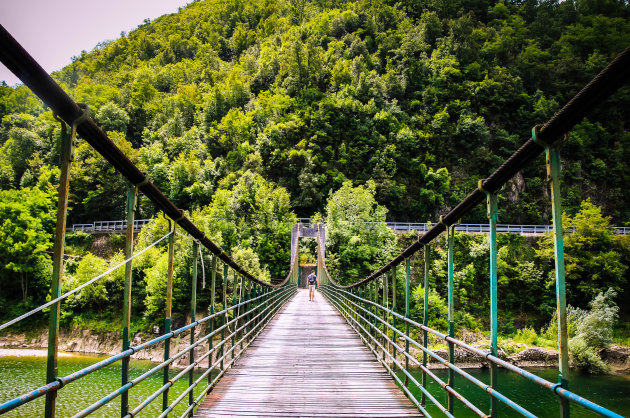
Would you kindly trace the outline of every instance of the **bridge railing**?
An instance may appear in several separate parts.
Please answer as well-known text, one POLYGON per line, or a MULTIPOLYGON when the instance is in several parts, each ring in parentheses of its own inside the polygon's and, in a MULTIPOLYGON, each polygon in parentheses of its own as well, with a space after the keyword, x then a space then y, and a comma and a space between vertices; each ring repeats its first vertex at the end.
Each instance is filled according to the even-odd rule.
MULTIPOLYGON (((448 213, 440 217, 438 222, 424 228, 418 225, 412 226, 424 231, 415 242, 381 268, 358 282, 343 286, 327 271, 322 250, 318 253, 322 289, 327 298, 335 305, 422 413, 429 417, 428 400, 447 416, 453 417, 455 401, 460 402, 478 416, 497 416, 499 402, 524 416, 533 417, 533 413, 497 391, 498 367, 511 371, 539 385, 559 397, 561 417, 569 417, 571 404, 578 405, 603 416, 616 417, 620 415, 569 391, 568 338, 562 216, 560 189, 561 162, 560 153, 561 138, 593 108, 617 90, 630 77, 630 47, 628 47, 544 125, 533 128, 531 137, 495 171, 485 179, 480 179, 477 188, 448 213), (496 193, 517 173, 530 164, 545 150, 547 177, 550 187, 553 224, 551 228, 554 245, 559 358, 557 383, 552 383, 501 359, 498 354, 497 235, 499 231, 496 193), (486 351, 471 346, 455 338, 454 254, 455 231, 462 229, 461 219, 485 199, 489 224, 463 227, 469 232, 488 231, 490 235, 489 243, 490 349, 486 351), (446 334, 428 327, 429 310, 430 266, 431 243, 446 231, 447 263, 447 286, 448 330, 446 334), (421 324, 410 319, 410 307, 411 257, 420 251, 424 249, 423 319, 421 324), (482 382, 455 365, 455 346, 486 359, 490 365, 490 384, 482 382), (489 413, 485 412, 458 392, 456 374, 477 386, 489 395, 489 413), (427 347, 429 333, 448 344, 448 354, 445 360, 427 347), (427 390, 427 376, 443 388, 447 396, 447 405, 442 404, 427 390), (444 381, 427 367, 429 357, 447 368, 448 376, 444 381), (397 268, 404 267, 404 292, 398 293, 397 268), (422 375, 420 383, 409 371, 410 363, 420 368, 422 375), (422 363, 410 354, 410 345, 422 351, 422 363), (404 312, 397 312, 397 293, 399 298, 404 294, 404 312), (409 386, 414 385, 421 393, 420 399, 416 398, 409 386), (423 338, 413 339, 410 331, 415 329, 423 338)), ((627 233, 626 227, 618 232, 627 233)), ((519 228, 518 232, 524 231, 528 228, 519 228)))
MULTIPOLYGON (((0 24, 0 60, 52 109, 56 120, 61 123, 61 166, 56 228, 53 252, 53 275, 50 301, 0 326, 2 330, 49 307, 48 351, 46 381, 43 385, 12 399, 0 401, 0 415, 45 395, 44 417, 54 417, 57 412, 57 396, 60 389, 121 360, 121 387, 75 414, 76 418, 86 416, 119 397, 121 417, 133 417, 158 398, 162 398, 161 417, 173 413, 178 405, 184 410, 182 416, 188 416, 270 320, 296 290, 298 268, 296 259, 285 279, 275 286, 259 280, 215 244, 140 171, 90 118, 88 106, 75 103, 17 42, 0 24), (124 229, 126 233, 125 260, 81 285, 62 295, 64 249, 71 163, 77 135, 90 144, 129 182, 126 201, 127 220, 95 222, 91 227, 98 232, 112 232, 124 229), (66 376, 58 376, 59 326, 63 300, 124 266, 125 272, 121 329, 121 352, 66 376), (167 239, 168 245, 168 258, 164 322, 161 335, 141 344, 132 345, 131 327, 133 259, 167 239), (173 282, 176 236, 192 241, 190 324, 172 330, 173 282), (134 234, 147 220, 135 220, 139 192, 143 193, 169 221, 169 231, 149 246, 134 253, 134 234), (141 376, 130 380, 130 359, 135 353, 163 345, 163 361, 141 376), (211 295, 208 315, 197 320, 198 265, 200 262, 204 288, 206 273, 203 250, 211 257, 211 295), (129 402, 129 391, 142 381, 156 374, 163 374, 163 385, 133 409, 129 402), (175 354, 171 354, 171 346, 175 337, 184 337, 188 332, 190 344, 175 354), (189 386, 173 400, 169 394, 175 382, 188 377, 189 386), (188 358, 188 365, 179 371, 172 370, 174 362, 188 358), (195 380, 193 371, 200 368, 203 360, 208 364, 201 376, 195 380), (217 293, 217 278, 221 279, 222 290, 217 293), (214 312, 219 294, 221 310, 214 312), (197 357, 204 345, 208 349, 197 357), (186 234, 178 233, 179 226, 186 234), (227 286, 230 275, 233 283, 227 286), (204 333, 200 325, 208 327, 204 333), (195 389, 201 392, 195 397, 195 389)), ((86 230, 86 224, 78 229, 86 230)))
MULTIPOLYGON (((548 233, 552 231, 553 225, 537 225, 515 224, 497 224, 496 227, 497 232, 508 233, 526 234, 539 235, 548 233)), ((388 228, 398 232, 427 232, 432 228, 432 224, 413 222, 384 222, 388 228)), ((490 233, 490 226, 487 224, 466 224, 462 223, 455 226, 455 230, 459 232, 472 233, 490 233)), ((630 227, 610 227, 615 233, 625 235, 630 233, 630 227)), ((312 224, 310 218, 299 218, 297 222, 310 228, 312 224)), ((572 233, 576 229, 573 227, 564 229, 566 233, 572 233)))
MULTIPOLYGON (((125 233, 127 230, 127 220, 115 220, 111 221, 98 221, 88 224, 73 224, 65 230, 68 232, 77 232, 77 231, 93 233, 125 233)), ((141 219, 133 221, 134 228, 134 232, 138 232, 152 220, 150 219, 141 219)))

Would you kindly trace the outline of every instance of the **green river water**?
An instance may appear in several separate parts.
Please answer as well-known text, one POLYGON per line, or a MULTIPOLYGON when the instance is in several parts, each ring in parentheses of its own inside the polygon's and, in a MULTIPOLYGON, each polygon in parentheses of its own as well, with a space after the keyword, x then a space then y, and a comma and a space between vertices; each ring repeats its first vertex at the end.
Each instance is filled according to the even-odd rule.
MULTIPOLYGON (((586 375, 575 372, 570 374, 570 390, 579 395, 624 416, 630 417, 630 374, 618 374, 599 376, 586 375)), ((537 416, 557 418, 560 414, 559 399, 547 389, 540 386, 521 376, 503 369, 498 370, 498 391, 537 416)), ((455 374, 454 388, 481 410, 488 413, 490 404, 489 395, 475 385, 469 382, 463 377, 455 374)), ((429 392, 443 405, 447 406, 447 397, 444 390, 429 377, 427 379, 429 392)), ((557 382, 557 368, 545 367, 547 368, 528 368, 527 370, 551 382, 557 382)), ((599 415, 572 403, 571 412, 571 417, 598 417, 599 415)), ((485 383, 490 383, 490 373, 488 369, 466 369, 468 373, 485 383)), ((456 417, 477 417, 459 401, 455 398, 454 402, 455 408, 454 413, 456 417)), ((516 417, 521 415, 499 402, 498 417, 516 417)), ((438 408, 429 406, 426 410, 433 416, 444 416, 438 408)), ((435 374, 444 381, 448 379, 447 370, 434 370, 435 374)), ((414 370, 412 374, 420 383, 422 374, 421 370, 414 370)), ((421 392, 410 384, 413 395, 420 399, 421 392)), ((428 399, 427 404, 432 405, 428 399)))
MULTIPOLYGON (((60 390, 57 400, 57 418, 70 417, 120 387, 121 377, 121 362, 117 362, 68 385, 60 390)), ((0 357, 0 404, 30 391, 45 383, 46 357, 9 357, 0 357)), ((130 390, 129 401, 130 409, 133 409, 162 386, 163 375, 161 370, 130 390)), ((80 355, 58 358, 59 376, 64 376, 102 360, 104 357, 80 355)), ((43 417, 44 397, 38 399, 15 409, 1 417, 43 417)), ((102 407, 90 416, 99 417, 120 417, 120 397, 115 400, 102 407)), ((132 360, 130 364, 130 380, 156 366, 156 363, 140 360, 132 360)), ((169 402, 173 402, 188 386, 188 376, 183 376, 169 391, 169 402)), ((162 394, 137 416, 152 417, 160 414, 162 403, 162 394)), ((188 401, 187 396, 171 416, 180 416, 187 407, 188 401)), ((174 377, 181 369, 172 369, 170 376, 174 377)), ((196 389, 195 397, 201 392, 196 389)), ((202 373, 195 373, 197 377, 202 373)))
MULTIPOLYGON (((121 366, 120 361, 59 390, 57 417, 70 417, 119 387, 121 366)), ((571 390, 624 416, 630 416, 630 375, 585 376, 577 373, 571 376, 571 390)), ((0 404, 34 389, 45 381, 46 357, 0 357, 0 404)), ((499 390, 503 393, 535 414, 542 417, 557 417, 559 413, 558 402, 555 396, 522 377, 499 369, 499 390)), ((132 389, 130 393, 130 405, 132 409, 157 390, 163 384, 161 371, 132 389)), ((456 374, 455 388, 487 413, 489 403, 488 395, 456 374)), ((59 359, 59 375, 66 375, 96 362, 103 357, 74 355, 59 359)), ((8 413, 2 417, 39 417, 43 415, 43 397, 35 401, 20 407, 8 413)), ((98 417, 119 417, 120 400, 116 399, 91 415, 98 417)), ((147 361, 131 360, 131 378, 137 377, 156 365, 147 361)), ((161 410, 161 396, 138 415, 148 417, 157 416, 161 410)), ((528 370, 550 381, 555 381, 557 372, 552 368, 537 368, 528 370)), ((184 377, 170 391, 169 398, 171 402, 187 387, 188 378, 184 377)), ((438 384, 430 383, 429 390, 442 402, 446 403, 446 396, 438 384)), ((588 417, 596 415, 575 405, 570 412, 573 417, 588 417)), ((489 382, 489 371, 473 369, 467 372, 485 382, 489 382)), ((474 416, 456 400, 455 417, 474 416)), ((499 417, 520 416, 502 405, 499 410, 499 417)), ((437 417, 444 415, 434 407, 429 407, 429 413, 437 417)), ((435 373, 446 381, 446 372, 438 369, 435 373)), ((172 416, 179 416, 185 408, 183 404, 172 416)), ((421 372, 413 371, 420 382, 421 372)), ((178 373, 177 369, 171 372, 171 377, 178 373)), ((418 400, 420 395, 419 391, 415 390, 418 400)), ((187 404, 187 398, 182 403, 187 404)))

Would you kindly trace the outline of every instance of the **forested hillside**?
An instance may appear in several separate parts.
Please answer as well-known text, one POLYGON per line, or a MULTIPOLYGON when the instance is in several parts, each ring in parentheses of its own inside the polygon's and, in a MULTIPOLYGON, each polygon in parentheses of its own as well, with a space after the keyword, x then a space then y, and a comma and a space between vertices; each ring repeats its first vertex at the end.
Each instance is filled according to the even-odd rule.
MULTIPOLYGON (((358 220, 433 220, 450 209, 528 138, 533 126, 544 122, 630 42, 630 4, 620 0, 500 0, 408 1, 200 0, 171 15, 161 17, 75 58, 72 64, 52 75, 78 102, 88 103, 95 121, 177 206, 187 209, 210 237, 262 278, 283 276, 289 261, 288 233, 296 218, 322 213, 333 230, 331 266, 349 268, 347 282, 378 266, 404 244, 380 230, 385 245, 354 246, 351 233, 337 229, 331 207, 342 207, 356 185, 367 211, 358 220)), ((10 250, 2 252, 2 281, 23 304, 15 312, 46 298, 51 265, 44 251, 50 250, 54 216, 50 218, 59 174, 57 145, 60 129, 52 114, 26 87, 0 86, 0 185, 4 218, 23 212, 0 231, 10 250)), ((575 265, 573 301, 582 306, 608 286, 621 291, 627 282, 628 243, 605 232, 607 224, 626 225, 630 220, 630 136, 626 123, 630 115, 630 89, 626 86, 574 128, 563 147, 563 210, 577 222, 589 213, 603 225, 594 235, 607 241, 598 248, 573 241, 593 263, 586 267, 575 265), (582 285, 604 266, 609 270, 589 285, 582 285)), ((79 141, 72 170, 69 223, 124 218, 126 183, 88 144, 79 141)), ((530 302, 512 294, 505 310, 548 315, 551 301, 549 244, 527 245, 514 238, 504 238, 503 274, 505 290, 522 283, 532 288, 530 302)), ((502 223, 550 223, 550 205, 542 157, 500 191, 499 218, 502 223)), ((456 262, 472 267, 460 274, 458 303, 467 304, 474 315, 484 315, 485 296, 466 289, 481 289, 485 261, 470 251, 482 242, 472 237, 456 262)), ((133 308, 149 315, 159 310, 164 251, 139 262, 143 305, 133 308)), ((88 305, 106 310, 120 302, 108 299, 106 290, 70 300, 77 312, 88 305)), ((70 265, 68 288, 90 279, 92 261, 70 265)), ((142 247, 167 227, 162 220, 143 233, 142 247)), ((71 237, 70 247, 85 256, 87 237, 71 237)), ((144 199, 138 217, 152 217, 156 210, 144 199)), ((485 222, 485 207, 481 206, 465 222, 485 222)), ((105 285, 112 295, 119 293, 120 278, 113 277, 105 285)), ((184 299, 188 270, 177 273, 184 299)), ((435 283, 439 291, 443 279, 436 259, 435 283)))
MULTIPOLYGON (((216 189, 229 188, 237 172, 252 171, 288 190, 292 207, 298 216, 309 216, 323 208, 328 194, 348 179, 359 185, 374 179, 379 203, 389 208, 389 220, 427 220, 451 207, 526 139, 533 126, 546 120, 630 41, 630 7, 622 1, 468 1, 350 2, 293 0, 289 1, 197 1, 175 14, 144 23, 132 32, 82 55, 54 76, 78 101, 88 103, 97 121, 176 204, 189 209, 209 204, 216 189)), ((565 207, 571 215, 588 196, 619 224, 630 219, 630 195, 624 189, 629 180, 630 141, 625 125, 630 105, 627 88, 612 99, 609 106, 578 125, 565 146, 565 207)), ((1 87, 0 184, 2 188, 33 187, 45 177, 54 182, 56 122, 26 88, 1 87)), ((75 222, 123 216, 121 181, 103 166, 86 144, 78 147, 70 219, 75 222)), ((502 222, 542 223, 550 220, 541 164, 516 177, 503 196, 511 203, 500 206, 502 222)), ((468 222, 484 219, 481 210, 468 222)))

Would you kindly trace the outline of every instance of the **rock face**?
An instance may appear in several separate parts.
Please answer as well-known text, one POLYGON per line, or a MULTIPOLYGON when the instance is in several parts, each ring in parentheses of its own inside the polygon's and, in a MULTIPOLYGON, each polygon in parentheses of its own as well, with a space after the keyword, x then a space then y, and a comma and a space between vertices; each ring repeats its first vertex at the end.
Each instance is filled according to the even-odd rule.
MULTIPOLYGON (((524 349, 518 353, 508 356, 499 348, 498 357, 506 361, 519 367, 531 367, 554 366, 558 365, 558 352, 554 350, 537 347, 528 347, 523 344, 524 349)), ((490 363, 485 357, 461 348, 455 347, 455 364, 461 368, 483 368, 490 367, 490 363)), ((428 367, 432 369, 440 369, 447 368, 440 362, 429 355, 429 360, 428 367)), ((448 349, 434 349, 433 352, 444 360, 448 359, 448 349)), ((421 361, 422 357, 422 351, 411 346, 410 352, 414 357, 421 361)), ((472 346, 484 352, 488 351, 480 345, 474 345, 472 346)))
POLYGON ((519 367, 528 366, 553 366, 558 364, 558 351, 550 349, 546 349, 538 347, 527 347, 522 351, 508 357, 508 361, 519 367))
POLYGON ((612 345, 599 351, 599 354, 603 361, 611 365, 614 369, 619 370, 623 370, 630 371, 630 347, 627 347, 615 345, 612 345))

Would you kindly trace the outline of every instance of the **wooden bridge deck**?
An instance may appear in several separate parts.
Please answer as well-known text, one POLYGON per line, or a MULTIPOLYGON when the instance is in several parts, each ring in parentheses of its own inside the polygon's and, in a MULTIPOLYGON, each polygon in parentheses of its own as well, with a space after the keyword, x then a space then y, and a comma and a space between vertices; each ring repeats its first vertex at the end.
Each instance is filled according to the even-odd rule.
POLYGON ((196 417, 387 417, 419 417, 419 412, 406 397, 348 324, 318 291, 315 302, 309 302, 306 290, 300 290, 277 315, 233 367, 220 381, 196 412, 196 417))

